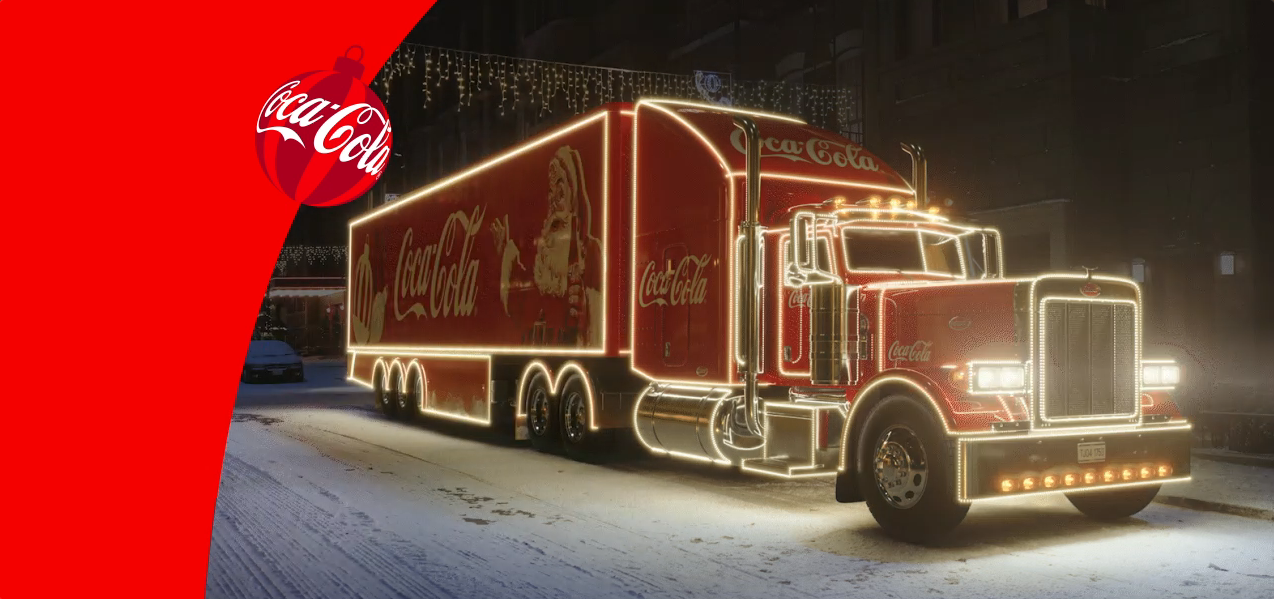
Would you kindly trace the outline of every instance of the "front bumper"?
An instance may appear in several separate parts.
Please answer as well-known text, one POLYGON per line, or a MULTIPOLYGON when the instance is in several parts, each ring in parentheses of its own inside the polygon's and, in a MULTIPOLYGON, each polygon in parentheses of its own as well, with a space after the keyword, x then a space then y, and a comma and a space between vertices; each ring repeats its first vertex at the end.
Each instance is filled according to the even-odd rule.
POLYGON ((1152 485, 1189 480, 1192 437, 1190 424, 1174 423, 1113 430, 1109 428, 1062 432, 1058 431, 957 438, 956 443, 959 499, 963 502, 1030 495, 1095 491, 1124 487, 1152 485))

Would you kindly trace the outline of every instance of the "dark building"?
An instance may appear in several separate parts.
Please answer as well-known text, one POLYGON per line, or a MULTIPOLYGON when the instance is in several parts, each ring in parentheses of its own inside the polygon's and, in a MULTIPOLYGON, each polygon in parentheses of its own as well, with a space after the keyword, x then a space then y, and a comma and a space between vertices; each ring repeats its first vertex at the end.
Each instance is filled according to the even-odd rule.
POLYGON ((1230 403, 1268 393, 1271 327, 1270 240, 1274 233, 1270 194, 1257 178, 1270 159, 1270 54, 1265 39, 1274 28, 1274 3, 1255 0, 901 0, 868 5, 866 146, 898 164, 906 157, 897 149, 900 140, 922 144, 930 160, 932 195, 1001 228, 1006 236, 1006 266, 1018 273, 1098 267, 1100 272, 1135 277, 1145 287, 1147 342, 1169 344, 1198 380, 1200 367, 1223 384, 1216 399, 1230 403))

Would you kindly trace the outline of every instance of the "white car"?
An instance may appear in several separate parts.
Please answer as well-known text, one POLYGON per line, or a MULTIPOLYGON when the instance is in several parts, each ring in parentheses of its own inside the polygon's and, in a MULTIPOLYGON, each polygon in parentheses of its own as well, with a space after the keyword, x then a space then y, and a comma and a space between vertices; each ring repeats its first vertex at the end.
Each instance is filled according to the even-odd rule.
POLYGON ((302 358, 285 342, 278 340, 252 340, 250 344, 241 377, 242 382, 249 383, 264 379, 282 379, 294 382, 304 381, 302 358))

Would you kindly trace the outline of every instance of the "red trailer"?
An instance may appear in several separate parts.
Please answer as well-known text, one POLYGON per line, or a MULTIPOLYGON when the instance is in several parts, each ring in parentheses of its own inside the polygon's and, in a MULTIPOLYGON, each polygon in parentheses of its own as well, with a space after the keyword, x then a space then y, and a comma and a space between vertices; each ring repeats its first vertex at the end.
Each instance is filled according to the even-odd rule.
POLYGON ((1128 279, 1073 272, 1006 280, 998 231, 953 222, 926 203, 924 153, 912 145, 912 183, 856 144, 791 117, 673 100, 643 100, 634 104, 611 104, 353 221, 350 226, 349 377, 374 389, 379 407, 392 417, 446 418, 508 429, 537 448, 587 459, 605 451, 617 431, 630 431, 650 452, 772 476, 834 478, 838 501, 866 501, 883 528, 901 538, 924 539, 957 526, 972 502, 1040 493, 1065 493, 1080 510, 1097 517, 1122 517, 1141 511, 1164 483, 1189 479, 1190 428, 1170 399, 1180 371, 1171 361, 1142 359, 1140 289, 1128 279))

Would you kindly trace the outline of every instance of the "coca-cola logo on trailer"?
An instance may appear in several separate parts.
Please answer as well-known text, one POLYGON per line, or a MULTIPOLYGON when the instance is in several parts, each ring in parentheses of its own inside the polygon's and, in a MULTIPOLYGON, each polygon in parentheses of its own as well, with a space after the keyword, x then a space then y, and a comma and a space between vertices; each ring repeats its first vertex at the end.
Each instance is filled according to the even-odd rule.
POLYGON ((925 362, 930 360, 930 349, 933 342, 927 341, 917 341, 910 345, 903 345, 899 342, 895 340, 889 349, 888 358, 891 361, 925 362))
POLYGON ((711 260, 709 255, 705 254, 700 256, 686 256, 677 265, 659 271, 656 261, 649 262, 643 273, 639 288, 639 303, 642 308, 652 305, 680 305, 703 304, 707 293, 707 279, 703 271, 711 260))
POLYGON ((404 233, 397 263, 392 297, 395 318, 400 322, 410 314, 432 318, 473 315, 478 281, 479 261, 472 256, 474 242, 483 222, 485 208, 477 207, 470 213, 459 211, 452 213, 443 224, 434 244, 415 246, 414 230, 410 228, 404 233), (403 311, 400 307, 400 298, 412 300, 418 299, 403 311))
MULTIPOLYGON (((804 141, 766 137, 760 140, 761 158, 784 158, 792 161, 811 163, 825 166, 833 164, 839 167, 851 167, 858 170, 878 172, 879 166, 870 155, 863 154, 863 148, 851 143, 844 144, 828 140, 813 138, 804 141)), ((745 137, 742 129, 736 128, 730 137, 731 143, 738 152, 746 154, 745 137)))
POLYGON ((359 78, 363 75, 362 48, 354 46, 336 60, 334 70, 309 72, 297 76, 275 89, 260 109, 255 127, 257 152, 261 166, 271 183, 293 199, 312 206, 327 206, 343 204, 360 196, 378 180, 388 160, 392 139, 392 130, 383 103, 359 78), (347 55, 356 48, 359 54, 356 60, 347 55))

